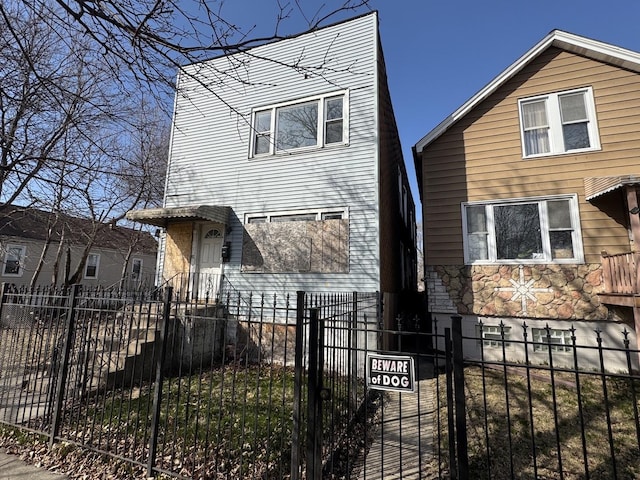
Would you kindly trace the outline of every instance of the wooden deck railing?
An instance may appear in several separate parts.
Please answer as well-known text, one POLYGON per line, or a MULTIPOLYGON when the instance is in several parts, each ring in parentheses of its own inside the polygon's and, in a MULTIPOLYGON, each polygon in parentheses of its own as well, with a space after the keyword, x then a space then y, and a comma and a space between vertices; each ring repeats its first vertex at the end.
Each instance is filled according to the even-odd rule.
POLYGON ((611 255, 604 251, 601 253, 604 282, 604 293, 610 294, 634 295, 639 293, 640 281, 638 266, 640 263, 640 253, 632 252, 611 255))

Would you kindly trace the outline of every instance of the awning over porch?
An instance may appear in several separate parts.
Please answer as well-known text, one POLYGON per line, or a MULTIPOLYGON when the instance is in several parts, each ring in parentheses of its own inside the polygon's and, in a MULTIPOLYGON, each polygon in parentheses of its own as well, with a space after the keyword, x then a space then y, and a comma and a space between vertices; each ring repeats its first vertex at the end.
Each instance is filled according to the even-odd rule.
POLYGON ((231 209, 227 206, 205 205, 199 205, 195 206, 191 206, 168 208, 159 208, 127 211, 126 218, 133 221, 165 228, 171 221, 209 221, 219 223, 226 225, 229 223, 229 213, 231 209))
POLYGON ((588 177, 584 178, 585 194, 586 200, 590 201, 595 198, 614 191, 629 185, 633 185, 640 184, 640 174, 634 174, 630 175, 607 176, 603 177, 588 177))

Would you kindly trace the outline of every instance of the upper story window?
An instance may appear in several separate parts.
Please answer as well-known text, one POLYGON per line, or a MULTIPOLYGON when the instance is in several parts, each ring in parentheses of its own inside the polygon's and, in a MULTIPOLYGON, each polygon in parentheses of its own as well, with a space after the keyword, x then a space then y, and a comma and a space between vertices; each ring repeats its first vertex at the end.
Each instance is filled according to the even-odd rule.
POLYGON ((466 203, 462 205, 465 263, 582 263, 583 255, 577 199, 575 195, 567 195, 544 198, 518 199, 503 201, 466 203))
POLYGON ((100 255, 98 254, 89 254, 87 257, 85 269, 85 273, 84 277, 89 279, 93 279, 97 278, 98 274, 100 255))
POLYGON ((275 105, 267 108, 256 110, 253 115, 252 156, 269 155, 307 148, 316 148, 330 145, 347 143, 348 134, 347 129, 347 96, 345 92, 306 99, 299 102, 275 105))
POLYGON ((8 244, 6 247, 2 276, 7 276, 18 277, 23 275, 24 261, 26 254, 26 246, 8 244))
POLYGON ((531 98, 521 99, 519 105, 523 154, 524 158, 600 149, 593 94, 591 87, 582 89, 555 93, 531 98))

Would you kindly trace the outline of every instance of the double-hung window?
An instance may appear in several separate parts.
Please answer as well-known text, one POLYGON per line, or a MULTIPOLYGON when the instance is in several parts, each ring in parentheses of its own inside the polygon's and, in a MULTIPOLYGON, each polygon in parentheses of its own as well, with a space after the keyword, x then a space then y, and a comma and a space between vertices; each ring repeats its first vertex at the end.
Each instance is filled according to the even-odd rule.
POLYGON ((17 277, 22 276, 26 251, 26 246, 8 244, 6 247, 3 270, 3 276, 17 277))
POLYGON ((270 155, 289 152, 307 148, 316 148, 347 143, 347 98, 346 91, 329 95, 310 98, 294 103, 281 104, 262 109, 256 110, 253 115, 252 132, 252 156, 270 155))
POLYGON ((513 199, 503 201, 481 202, 470 202, 462 204, 465 263, 582 263, 583 255, 577 199, 576 195, 560 195, 543 198, 513 199))
POLYGON ((98 277, 98 273, 100 256, 99 254, 88 254, 85 267, 85 273, 84 277, 88 279, 94 279, 98 277))
POLYGON ((549 94, 532 98, 520 99, 519 106, 523 154, 524 158, 600 149, 592 88, 581 89, 549 94))

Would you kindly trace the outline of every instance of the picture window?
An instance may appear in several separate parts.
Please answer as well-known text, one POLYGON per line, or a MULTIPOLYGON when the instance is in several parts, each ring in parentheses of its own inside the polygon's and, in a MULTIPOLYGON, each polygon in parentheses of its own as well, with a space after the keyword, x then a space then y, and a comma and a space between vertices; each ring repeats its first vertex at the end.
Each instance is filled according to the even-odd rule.
POLYGON ((547 198, 519 199, 481 203, 463 203, 463 222, 465 257, 465 263, 582 263, 583 256, 577 200, 576 196, 560 196, 547 198))

